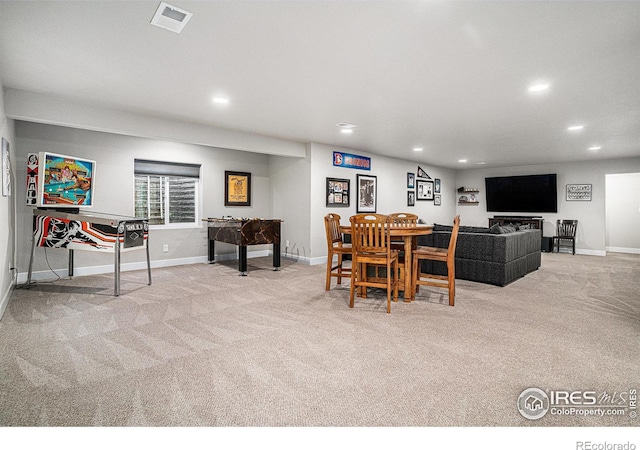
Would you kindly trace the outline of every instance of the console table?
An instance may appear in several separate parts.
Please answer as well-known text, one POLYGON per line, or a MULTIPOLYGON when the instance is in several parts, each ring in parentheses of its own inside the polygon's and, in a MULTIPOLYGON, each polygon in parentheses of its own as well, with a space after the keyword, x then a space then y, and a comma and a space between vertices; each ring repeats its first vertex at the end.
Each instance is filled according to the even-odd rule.
POLYGON ((493 218, 489 218, 489 228, 495 224, 502 226, 510 224, 525 225, 529 225, 533 228, 542 230, 543 226, 544 218, 537 216, 494 216, 493 218))

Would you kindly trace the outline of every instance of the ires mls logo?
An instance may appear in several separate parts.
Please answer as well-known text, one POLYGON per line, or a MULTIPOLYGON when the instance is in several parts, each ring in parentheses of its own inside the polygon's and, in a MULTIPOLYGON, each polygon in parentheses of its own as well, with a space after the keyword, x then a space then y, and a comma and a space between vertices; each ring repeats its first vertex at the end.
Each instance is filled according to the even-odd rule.
POLYGON ((605 391, 599 392, 592 390, 577 390, 573 391, 563 390, 554 390, 546 391, 536 388, 527 388, 518 396, 517 407, 521 415, 530 420, 536 420, 542 418, 548 413, 559 416, 596 416, 600 417, 611 416, 627 416, 631 419, 637 419, 637 389, 631 389, 624 391, 605 391))

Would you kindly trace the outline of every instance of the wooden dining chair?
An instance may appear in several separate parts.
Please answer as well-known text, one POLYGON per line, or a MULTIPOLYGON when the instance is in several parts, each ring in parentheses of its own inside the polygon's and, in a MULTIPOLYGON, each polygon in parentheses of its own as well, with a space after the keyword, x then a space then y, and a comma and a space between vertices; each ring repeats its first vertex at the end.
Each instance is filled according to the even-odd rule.
MULTIPOLYGON (((391 227, 415 227, 418 220, 418 215, 410 213, 403 213, 393 213, 388 215, 391 227)), ((401 282, 403 281, 406 274, 404 272, 404 257, 405 245, 403 237, 391 237, 391 248, 400 252, 399 259, 400 274, 401 282)))
POLYGON ((327 253, 326 282, 325 290, 329 291, 332 277, 337 277, 337 284, 341 284, 342 276, 347 277, 351 275, 351 268, 343 267, 343 255, 351 255, 352 251, 351 245, 343 243, 342 234, 340 231, 340 222, 341 216, 334 213, 329 213, 324 217, 326 234, 328 248, 327 253), (334 266, 334 256, 337 256, 337 262, 334 266))
POLYGON ((349 307, 353 308, 356 288, 361 288, 366 296, 367 287, 374 287, 386 289, 387 295, 387 313, 391 313, 391 301, 393 289, 393 300, 397 302, 400 281, 398 269, 398 252, 391 249, 391 243, 389 231, 389 219, 386 215, 376 214, 358 214, 350 218, 352 242, 352 265, 349 307), (387 275, 383 278, 367 278, 367 265, 385 266, 387 275))
POLYGON ((418 286, 422 285, 448 288, 449 300, 449 305, 454 307, 455 297, 455 253, 460 222, 460 218, 458 214, 454 219, 453 223, 454 225, 452 230, 448 248, 443 248, 420 246, 412 252, 413 256, 412 281, 413 288, 411 297, 414 301, 418 286), (446 262, 447 268, 447 275, 440 275, 423 273, 421 269, 421 262, 425 260, 439 261, 446 262))
POLYGON ((571 246, 573 255, 575 255, 575 243, 578 220, 557 220, 556 233, 552 238, 553 242, 552 250, 560 253, 560 248, 571 246))

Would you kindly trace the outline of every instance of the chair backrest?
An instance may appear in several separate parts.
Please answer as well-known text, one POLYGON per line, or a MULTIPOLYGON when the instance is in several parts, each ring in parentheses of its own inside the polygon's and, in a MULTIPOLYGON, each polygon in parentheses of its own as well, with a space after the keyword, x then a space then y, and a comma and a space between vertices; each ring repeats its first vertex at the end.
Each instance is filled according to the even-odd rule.
POLYGON ((394 213, 388 215, 389 219, 390 225, 394 227, 400 227, 415 226, 418 220, 418 216, 416 214, 406 213, 394 213))
POLYGON ((368 213, 363 214, 358 214, 350 217, 352 240, 352 248, 355 253, 385 253, 390 254, 391 250, 389 235, 388 216, 380 214, 368 213))
POLYGON ((460 223, 460 215, 456 215, 453 222, 453 227, 449 244, 448 250, 448 254, 449 258, 453 258, 455 254, 460 223))
POLYGON ((337 214, 333 213, 329 213, 324 217, 327 242, 328 248, 330 249, 334 247, 337 242, 340 247, 342 244, 342 234, 340 231, 340 222, 341 216, 337 214))
POLYGON ((575 237, 578 221, 576 220, 557 220, 557 236, 562 237, 575 237))

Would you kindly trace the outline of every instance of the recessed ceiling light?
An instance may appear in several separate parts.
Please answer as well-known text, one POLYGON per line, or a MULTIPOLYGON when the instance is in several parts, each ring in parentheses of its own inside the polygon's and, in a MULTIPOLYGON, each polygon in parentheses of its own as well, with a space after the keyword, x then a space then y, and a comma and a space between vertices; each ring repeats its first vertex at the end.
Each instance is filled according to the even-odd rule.
POLYGON ((531 85, 527 88, 530 93, 538 93, 543 92, 549 89, 550 86, 549 83, 541 82, 540 83, 536 83, 531 85))
POLYGON ((337 127, 343 129, 352 129, 356 127, 356 125, 349 123, 345 122, 341 122, 336 124, 337 127))
POLYGON ((229 99, 225 97, 219 96, 215 96, 212 101, 213 101, 213 103, 220 105, 228 105, 229 103, 229 99))
POLYGON ((423 148, 421 147, 415 147, 414 146, 413 151, 418 152, 424 151, 423 150, 423 148))
POLYGON ((568 131, 580 131, 584 129, 584 125, 572 125, 567 128, 568 131))
POLYGON ((603 147, 599 146, 593 146, 589 147, 589 150, 593 151, 597 151, 601 149, 603 147))
POLYGON ((353 133, 353 129, 351 128, 342 128, 340 131, 341 133, 346 134, 351 134, 353 133))
POLYGON ((459 158, 458 163, 466 163, 467 161, 467 159, 460 159, 459 158))

